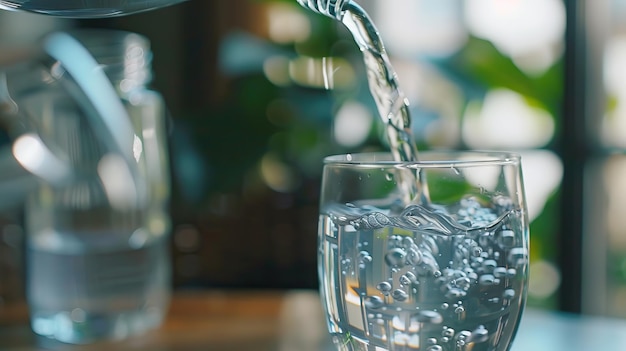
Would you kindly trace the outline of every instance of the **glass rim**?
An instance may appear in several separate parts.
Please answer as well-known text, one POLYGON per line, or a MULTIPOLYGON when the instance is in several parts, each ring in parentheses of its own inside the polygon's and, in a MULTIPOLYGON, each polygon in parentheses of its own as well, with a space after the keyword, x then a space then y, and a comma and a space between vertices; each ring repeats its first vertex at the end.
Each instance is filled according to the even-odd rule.
POLYGON ((521 155, 517 153, 508 151, 457 150, 431 150, 418 153, 419 160, 415 161, 396 161, 390 152, 369 152, 351 153, 331 155, 324 158, 324 166, 391 167, 422 168, 436 168, 453 167, 458 168, 469 167, 486 166, 519 165, 521 162, 521 155))

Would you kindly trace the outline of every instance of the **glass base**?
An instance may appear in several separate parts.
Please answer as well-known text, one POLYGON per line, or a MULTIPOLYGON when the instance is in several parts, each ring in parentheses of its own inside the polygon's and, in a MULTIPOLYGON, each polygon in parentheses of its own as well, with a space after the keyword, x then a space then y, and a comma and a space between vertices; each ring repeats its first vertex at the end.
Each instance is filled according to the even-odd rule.
POLYGON ((31 327, 36 334, 64 343, 75 344, 86 344, 100 340, 111 340, 122 339, 133 335, 137 335, 160 326, 165 318, 166 310, 154 308, 119 313, 99 314, 92 314, 79 309, 68 311, 45 313, 34 313, 31 318, 31 327))

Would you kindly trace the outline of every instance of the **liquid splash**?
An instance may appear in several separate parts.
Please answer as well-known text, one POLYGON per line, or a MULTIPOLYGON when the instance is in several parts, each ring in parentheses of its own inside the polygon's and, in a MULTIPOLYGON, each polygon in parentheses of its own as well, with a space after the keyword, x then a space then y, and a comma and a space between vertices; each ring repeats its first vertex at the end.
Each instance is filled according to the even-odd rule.
POLYGON ((508 216, 518 216, 520 211, 499 203, 494 204, 495 212, 489 209, 478 207, 477 201, 469 197, 461 201, 462 205, 456 214, 450 214, 444 207, 430 204, 424 205, 410 205, 403 209, 399 215, 392 215, 388 212, 372 206, 362 205, 357 207, 353 204, 329 206, 327 210, 332 216, 334 221, 339 225, 351 225, 357 230, 366 230, 381 229, 387 227, 396 227, 424 234, 439 236, 468 235, 475 233, 496 230, 508 216), (470 220, 464 218, 458 213, 466 213, 468 208, 474 210, 470 220))

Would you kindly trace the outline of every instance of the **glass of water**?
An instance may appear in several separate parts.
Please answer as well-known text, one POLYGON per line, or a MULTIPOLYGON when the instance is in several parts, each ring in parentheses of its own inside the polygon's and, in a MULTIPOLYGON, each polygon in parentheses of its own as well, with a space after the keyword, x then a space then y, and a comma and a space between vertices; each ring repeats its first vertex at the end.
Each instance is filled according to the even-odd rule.
POLYGON ((337 350, 507 351, 515 335, 525 302, 528 278, 529 231, 519 155, 507 153, 465 152, 421 152, 419 162, 397 162, 388 154, 371 153, 331 156, 325 159, 321 196, 319 224, 319 275, 328 328, 337 350))

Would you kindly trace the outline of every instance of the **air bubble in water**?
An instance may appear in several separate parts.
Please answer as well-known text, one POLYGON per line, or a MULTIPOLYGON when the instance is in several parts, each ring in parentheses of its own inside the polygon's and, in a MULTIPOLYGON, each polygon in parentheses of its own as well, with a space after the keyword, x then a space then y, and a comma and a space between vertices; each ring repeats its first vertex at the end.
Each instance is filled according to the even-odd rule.
POLYGON ((417 279, 416 275, 412 272, 407 272, 403 275, 407 278, 412 282, 415 283, 417 283, 417 279))
POLYGON ((497 262, 494 260, 485 260, 482 265, 484 270, 489 273, 493 272, 493 271, 497 266, 497 262))
POLYGON ((480 246, 484 247, 488 247, 490 244, 492 236, 492 234, 491 232, 487 232, 485 233, 479 237, 479 242, 480 246))
POLYGON ((439 248, 434 238, 429 236, 425 237, 424 238, 424 243, 426 248, 434 255, 440 254, 439 253, 439 248))
POLYGON ((421 252, 417 249, 413 248, 410 248, 407 255, 406 259, 407 263, 414 266, 420 264, 422 260, 422 256, 421 252))
POLYGON ((400 289, 397 289, 393 291, 392 296, 396 301, 402 302, 408 299, 408 295, 405 291, 400 289))
POLYGON ((477 273, 473 272, 469 272, 467 277, 472 281, 476 282, 477 281, 478 277, 477 273))
POLYGON ((398 235, 393 235, 389 237, 389 247, 402 247, 402 237, 398 235))
POLYGON ((382 298, 378 296, 369 296, 365 301, 365 305, 367 308, 374 309, 378 309, 384 306, 384 302, 382 298))
POLYGON ((382 292, 385 293, 387 293, 391 291, 392 289, 392 285, 388 282, 382 282, 377 285, 377 289, 382 292))
POLYGON ((481 265, 482 267, 482 258, 478 257, 479 258, 474 259, 471 264, 470 263, 471 268, 477 270, 477 271, 482 270, 481 265))
POLYGON ((403 249, 399 248, 394 248, 389 251, 385 256, 385 260, 388 265, 394 267, 400 267, 404 266, 405 262, 406 253, 403 249))
POLYGON ((489 302, 494 304, 498 304, 500 303, 500 299, 496 297, 495 298, 491 298, 488 300, 489 302))
POLYGON ((422 262, 416 267, 417 271, 420 275, 425 275, 432 274, 437 271, 439 271, 439 267, 438 263, 431 253, 427 251, 423 253, 422 258, 422 262))
POLYGON ((489 333, 487 329, 482 325, 472 332, 471 337, 471 341, 475 343, 480 343, 485 342, 487 341, 489 337, 489 333))
POLYGON ((514 289, 506 289, 503 293, 502 297, 506 300, 510 300, 516 297, 516 293, 514 289))
POLYGON ((414 245, 415 245, 413 238, 409 236, 405 236, 403 239, 403 245, 408 248, 414 245))
POLYGON ((506 229, 505 230, 501 230, 498 234, 498 242, 501 247, 506 248, 510 248, 514 246, 515 246, 515 235, 514 231, 506 229))
POLYGON ((445 326, 442 332, 442 336, 445 337, 451 338, 452 337, 455 335, 455 330, 452 328, 447 328, 445 326))
POLYGON ((494 276, 490 274, 484 274, 486 275, 482 275, 479 279, 479 284, 483 286, 490 286, 495 284, 495 280, 496 280, 494 276))
POLYGON ((507 271, 506 267, 498 267, 493 270, 493 275, 497 278, 501 278, 506 277, 507 273, 507 271))
POLYGON ((429 347, 425 350, 428 351, 443 351, 443 348, 439 345, 433 345, 429 347))
POLYGON ((412 280, 405 274, 400 277, 399 280, 402 285, 407 286, 412 284, 413 280, 412 280))
POLYGON ((460 288, 465 289, 469 288, 471 282, 469 278, 465 277, 461 277, 454 280, 453 283, 455 286, 460 288))
POLYGON ((456 288, 452 288, 446 292, 445 297, 450 300, 453 299, 461 298, 466 296, 467 294, 464 290, 456 288))
POLYGON ((459 332, 457 336, 456 337, 457 342, 463 342, 463 346, 467 340, 471 337, 472 333, 466 330, 459 332))
POLYGON ((513 201, 513 200, 505 196, 498 196, 493 199, 493 202, 497 210, 498 209, 499 209, 501 213, 507 212, 512 210, 514 206, 513 201))
POLYGON ((424 323, 436 324, 440 324, 443 322, 443 318, 441 314, 435 311, 425 310, 426 311, 421 311, 417 313, 415 317, 419 322, 424 323))
POLYGON ((522 247, 517 247, 519 248, 514 248, 509 252, 508 261, 510 264, 517 267, 522 266, 526 264, 528 259, 528 254, 527 249, 526 249, 522 247))

